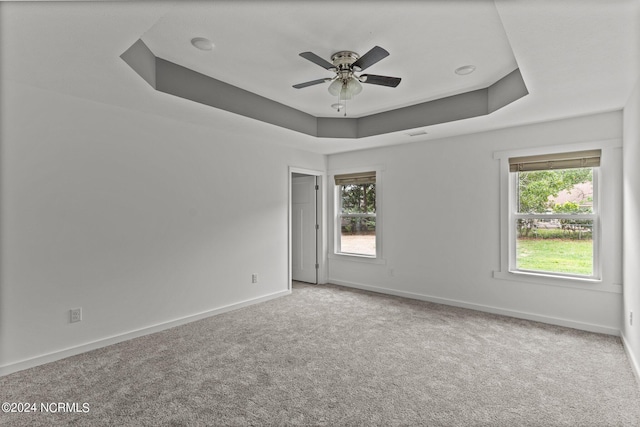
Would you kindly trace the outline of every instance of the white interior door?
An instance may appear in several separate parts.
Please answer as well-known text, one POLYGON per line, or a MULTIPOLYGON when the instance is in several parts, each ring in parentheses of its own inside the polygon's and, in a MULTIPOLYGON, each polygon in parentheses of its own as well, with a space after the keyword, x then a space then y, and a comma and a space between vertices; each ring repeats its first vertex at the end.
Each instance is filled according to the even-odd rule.
POLYGON ((299 176, 292 178, 292 261, 292 279, 296 281, 301 281, 311 283, 317 283, 317 272, 316 265, 317 261, 316 252, 317 248, 316 237, 316 176, 299 176))

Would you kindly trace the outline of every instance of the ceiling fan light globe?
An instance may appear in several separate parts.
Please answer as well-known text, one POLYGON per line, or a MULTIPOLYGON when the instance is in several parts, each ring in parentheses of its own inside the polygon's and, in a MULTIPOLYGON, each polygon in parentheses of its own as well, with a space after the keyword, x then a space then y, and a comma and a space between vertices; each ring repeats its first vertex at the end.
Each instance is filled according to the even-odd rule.
POLYGON ((354 96, 358 94, 362 91, 362 85, 355 78, 351 78, 343 83, 340 93, 340 100, 350 100, 354 96))
POLYGON ((336 79, 329 85, 328 90, 330 94, 334 96, 338 96, 342 88, 343 84, 341 80, 340 79, 336 79))
POLYGON ((352 96, 358 95, 362 90, 362 86, 358 80, 354 78, 351 78, 348 83, 347 86, 347 90, 349 90, 350 91, 352 96))

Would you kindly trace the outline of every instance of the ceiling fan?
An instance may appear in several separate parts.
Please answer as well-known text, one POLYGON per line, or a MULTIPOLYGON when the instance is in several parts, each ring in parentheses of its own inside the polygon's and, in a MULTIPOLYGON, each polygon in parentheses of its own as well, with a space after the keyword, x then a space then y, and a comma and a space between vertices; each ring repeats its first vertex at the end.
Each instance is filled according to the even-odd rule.
POLYGON ((340 51, 333 54, 330 62, 311 52, 305 52, 298 54, 302 57, 326 69, 335 73, 335 77, 314 80, 294 85, 294 88, 299 89, 331 81, 328 90, 331 94, 340 98, 338 104, 334 104, 339 112, 347 101, 362 91, 361 83, 373 84, 390 87, 397 87, 402 78, 367 74, 355 74, 361 72, 388 56, 389 52, 379 46, 375 46, 362 56, 352 51, 340 51))

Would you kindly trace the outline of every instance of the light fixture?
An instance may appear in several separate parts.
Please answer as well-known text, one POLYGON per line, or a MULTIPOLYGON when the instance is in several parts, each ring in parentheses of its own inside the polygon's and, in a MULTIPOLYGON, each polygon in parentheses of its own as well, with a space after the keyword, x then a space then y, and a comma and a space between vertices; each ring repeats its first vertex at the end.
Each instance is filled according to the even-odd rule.
POLYGON ((191 39, 191 44, 195 47, 200 50, 206 51, 210 51, 213 50, 214 45, 212 41, 208 39, 201 37, 198 37, 191 39))
POLYGON ((340 100, 345 100, 352 99, 352 97, 358 94, 362 91, 362 84, 353 76, 343 83, 340 93, 340 100))
POLYGON ((351 76, 344 79, 340 78, 335 79, 329 86, 328 89, 329 93, 335 96, 339 96, 341 101, 342 100, 352 99, 352 97, 358 94, 362 91, 362 86, 358 80, 353 76, 351 76))
POLYGON ((346 101, 351 99, 362 91, 362 83, 391 87, 397 87, 402 78, 367 74, 356 75, 389 55, 389 52, 379 46, 375 46, 362 56, 352 51, 340 51, 333 54, 330 62, 311 52, 301 52, 300 56, 336 74, 333 78, 318 79, 294 85, 295 89, 300 89, 324 83, 331 82, 328 88, 330 94, 338 97, 338 103, 343 106, 346 114, 346 101))
POLYGON ((329 93, 334 96, 338 96, 341 90, 343 83, 344 82, 340 79, 336 79, 329 85, 328 89, 329 93))
POLYGON ((456 69, 455 70, 454 72, 459 75, 466 75, 470 74, 475 71, 476 67, 473 65, 464 65, 466 66, 462 66, 456 69))
POLYGON ((346 117, 346 101, 351 99, 362 91, 362 86, 358 78, 350 71, 340 75, 332 81, 328 88, 329 93, 334 96, 338 96, 338 103, 332 105, 339 113, 343 107, 344 108, 346 117), (339 108, 335 106, 339 104, 339 108))

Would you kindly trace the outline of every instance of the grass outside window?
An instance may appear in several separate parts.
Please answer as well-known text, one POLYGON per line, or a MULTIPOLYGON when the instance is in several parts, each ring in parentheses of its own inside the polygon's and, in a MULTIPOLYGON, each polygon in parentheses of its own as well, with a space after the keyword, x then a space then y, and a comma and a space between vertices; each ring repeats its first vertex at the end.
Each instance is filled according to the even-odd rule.
POLYGON ((518 165, 519 168, 531 168, 535 170, 515 172, 513 189, 515 190, 513 220, 516 253, 512 253, 512 270, 517 271, 534 272, 591 278, 598 276, 594 239, 596 235, 594 227, 597 223, 597 204, 595 188, 596 174, 593 167, 574 167, 567 169, 555 169, 547 161, 540 164, 518 165))
POLYGON ((571 274, 589 276, 593 274, 593 245, 591 239, 569 239, 547 238, 517 238, 517 251, 518 269, 523 270, 571 274))

